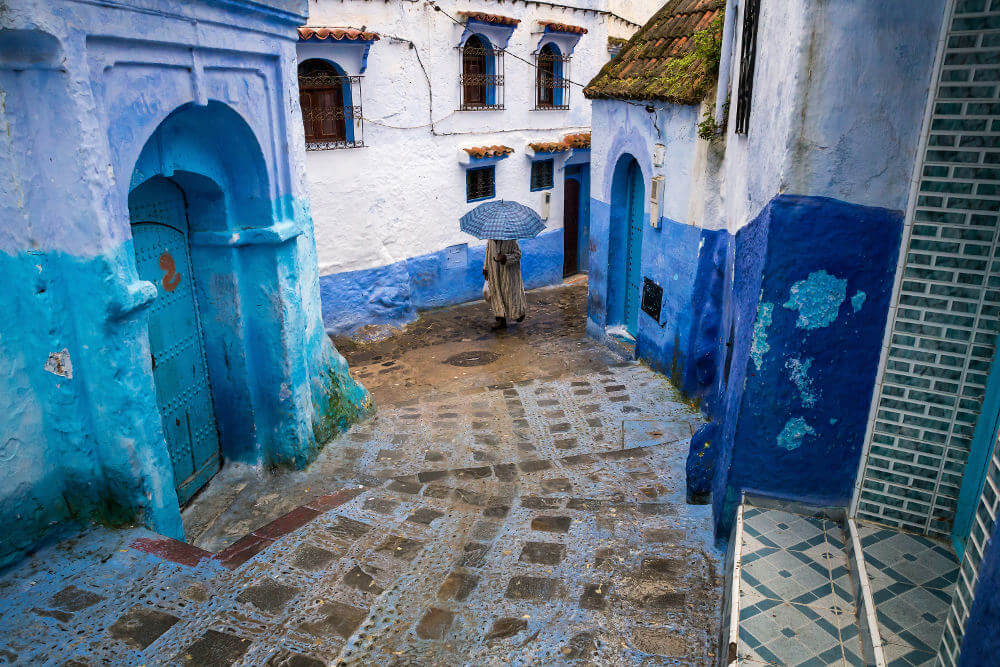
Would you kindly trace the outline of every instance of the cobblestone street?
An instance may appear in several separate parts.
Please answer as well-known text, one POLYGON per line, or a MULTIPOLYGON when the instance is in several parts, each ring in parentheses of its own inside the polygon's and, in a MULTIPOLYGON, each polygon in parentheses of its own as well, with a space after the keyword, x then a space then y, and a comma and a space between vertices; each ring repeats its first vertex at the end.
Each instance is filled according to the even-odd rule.
POLYGON ((358 379, 372 391, 379 412, 333 442, 303 472, 272 472, 227 465, 183 514, 190 545, 165 539, 144 530, 96 528, 36 554, 0 579, 7 612, 0 621, 0 660, 37 664, 377 664, 424 665, 545 664, 707 664, 714 661, 721 603, 721 554, 712 547, 710 507, 685 505, 684 466, 689 438, 702 419, 661 376, 639 364, 621 361, 584 335, 586 282, 529 293, 529 317, 523 324, 497 336, 488 330, 492 320, 482 302, 428 313, 401 332, 374 330, 336 342, 358 379))

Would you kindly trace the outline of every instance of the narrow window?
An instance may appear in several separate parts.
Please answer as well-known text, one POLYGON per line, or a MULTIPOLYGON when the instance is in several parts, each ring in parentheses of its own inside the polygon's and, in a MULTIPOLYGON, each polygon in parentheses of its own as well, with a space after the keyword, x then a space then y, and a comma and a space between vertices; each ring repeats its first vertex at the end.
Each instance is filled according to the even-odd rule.
POLYGON ((548 159, 546 160, 539 160, 533 161, 531 165, 530 188, 533 191, 553 188, 554 159, 548 159))
POLYGON ((760 0, 747 0, 744 6, 744 16, 741 41, 740 73, 737 94, 737 103, 735 132, 741 134, 748 133, 757 45, 758 22, 760 7, 760 0))
POLYGON ((542 47, 536 57, 537 64, 536 71, 536 109, 569 109, 569 92, 567 70, 569 58, 562 56, 555 44, 549 43, 542 47))
POLYGON ((360 134, 355 138, 355 108, 351 103, 351 82, 360 77, 349 77, 332 64, 315 58, 299 64, 298 73, 300 103, 304 126, 307 150, 361 146, 360 134))
POLYGON ((488 69, 489 65, 488 58, 492 51, 478 36, 472 35, 466 42, 463 48, 462 69, 463 108, 475 108, 488 106, 488 84, 489 78, 488 69))
POLYGON ((467 170, 467 202, 491 198, 495 195, 495 166, 489 166, 487 167, 475 168, 467 170))

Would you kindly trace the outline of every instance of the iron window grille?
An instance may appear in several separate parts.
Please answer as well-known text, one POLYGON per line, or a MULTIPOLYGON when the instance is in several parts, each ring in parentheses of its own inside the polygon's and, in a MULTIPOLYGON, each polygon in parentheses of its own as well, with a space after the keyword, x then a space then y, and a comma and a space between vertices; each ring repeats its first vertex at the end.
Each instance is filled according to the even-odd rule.
POLYGON ((504 50, 492 48, 477 37, 473 36, 466 41, 465 45, 458 47, 460 62, 460 78, 461 98, 460 111, 504 110, 504 50))
POLYGON ((299 78, 300 103, 305 133, 307 151, 364 147, 361 76, 344 76, 327 63, 320 61, 308 61, 299 67, 299 78))
POLYGON ((569 71, 570 57, 565 55, 561 55, 547 46, 535 54, 536 64, 536 82, 535 109, 550 110, 555 109, 564 110, 570 108, 570 75, 569 71))
POLYGON ((748 134, 757 46, 758 23, 760 8, 760 0, 747 0, 744 10, 741 44, 740 73, 737 94, 737 104, 735 120, 735 132, 739 134, 748 134))
POLYGON ((554 179, 554 160, 551 159, 533 161, 531 165, 530 184, 530 190, 533 191, 553 188, 554 179))
POLYGON ((491 198, 495 196, 495 167, 491 165, 486 167, 474 168, 468 169, 466 173, 467 179, 467 201, 471 202, 474 201, 491 198))

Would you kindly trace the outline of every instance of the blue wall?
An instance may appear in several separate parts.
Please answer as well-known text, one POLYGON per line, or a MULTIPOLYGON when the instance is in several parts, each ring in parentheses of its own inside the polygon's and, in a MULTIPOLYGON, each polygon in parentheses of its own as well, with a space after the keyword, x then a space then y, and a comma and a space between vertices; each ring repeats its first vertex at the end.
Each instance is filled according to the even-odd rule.
POLYGON ((959 663, 960 667, 978 667, 983 665, 996 664, 1000 649, 1000 569, 1000 522, 995 522, 991 535, 988 540, 980 566, 972 605, 962 641, 959 663))
POLYGON ((850 204, 826 198, 783 195, 774 198, 752 223, 738 232, 732 257, 733 267, 732 304, 726 320, 735 326, 734 348, 730 377, 721 397, 723 408, 713 446, 719 450, 707 459, 716 459, 712 492, 718 535, 727 535, 733 507, 743 491, 821 505, 847 506, 859 462, 886 319, 902 228, 902 212, 850 204))
MULTIPOLYGON (((485 245, 464 247, 459 246, 370 269, 320 276, 320 286, 324 322, 328 331, 336 333, 349 332, 368 324, 389 324, 398 326, 415 320, 417 311, 482 299, 485 245)), ((563 253, 563 229, 556 229, 522 241, 522 275, 527 289, 560 283, 562 279, 563 253)))
POLYGON ((54 2, 28 2, 0 35, 0 85, 6 97, 0 111, 0 265, 8 284, 0 293, 0 306, 7 319, 0 335, 0 512, 9 526, 0 543, 0 568, 7 566, 68 523, 140 521, 165 536, 184 537, 172 468, 165 444, 151 366, 146 311, 157 304, 158 286, 137 278, 127 199, 130 189, 154 177, 169 178, 183 190, 188 208, 192 265, 202 319, 213 399, 224 457, 264 465, 305 465, 331 436, 371 409, 370 396, 350 378, 345 361, 332 347, 322 325, 312 221, 301 175, 301 121, 282 100, 295 99, 293 80, 282 77, 282 63, 294 62, 296 31, 305 15, 270 11, 266 2, 237 10, 199 1, 139 11, 54 2), (246 26, 272 38, 248 43, 232 25, 246 26), (153 44, 136 35, 166 34, 178 44, 153 44), (89 80, 91 62, 103 62, 98 81, 89 80), (197 35, 189 30, 191 23, 209 15, 197 35), (248 80, 239 62, 262 74, 248 80), (198 63, 210 76, 190 68, 193 49, 198 63), (259 114, 266 101, 281 114, 259 114))

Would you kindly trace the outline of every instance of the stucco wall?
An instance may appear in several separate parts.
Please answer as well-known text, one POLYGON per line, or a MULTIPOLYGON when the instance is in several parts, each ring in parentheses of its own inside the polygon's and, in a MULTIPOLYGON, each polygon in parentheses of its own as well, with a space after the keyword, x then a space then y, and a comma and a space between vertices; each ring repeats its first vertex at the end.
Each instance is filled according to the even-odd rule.
POLYGON ((0 513, 10 526, 0 542, 0 566, 12 561, 67 520, 140 521, 169 537, 183 534, 152 376, 145 310, 157 301, 157 286, 137 278, 127 199, 130 188, 155 175, 168 176, 183 186, 191 173, 211 180, 225 192, 224 215, 203 219, 191 235, 192 257, 223 280, 198 284, 199 299, 210 306, 204 334, 219 341, 217 359, 208 345, 211 382, 225 456, 259 464, 304 464, 330 435, 369 407, 367 394, 349 378, 344 360, 331 346, 322 327, 312 227, 304 183, 301 121, 294 114, 296 101, 294 27, 304 20, 305 0, 249 6, 150 1, 112 7, 26 0, 9 4, 0 50, 0 122, 5 149, 0 152, 0 217, 11 222, 0 229, 0 264, 11 285, 0 294, 0 308, 11 315, 0 337, 0 455, 7 471, 0 482, 0 513), (149 42, 148 34, 174 41, 149 42))
MULTIPOLYGON (((590 129, 590 106, 578 86, 571 86, 569 110, 534 110, 535 69, 515 56, 534 62, 533 52, 549 39, 538 26, 538 20, 560 21, 588 29, 573 48, 569 76, 574 82, 587 83, 608 59, 607 36, 630 36, 636 27, 602 13, 516 3, 487 3, 473 7, 462 3, 440 3, 446 12, 461 20, 458 11, 472 9, 514 17, 522 22, 511 33, 505 58, 504 111, 457 111, 460 104, 460 45, 465 28, 420 3, 335 2, 323 0, 311 5, 309 25, 366 27, 382 36, 369 50, 362 85, 365 147, 307 152, 306 160, 315 222, 326 326, 340 332, 367 323, 404 321, 428 304, 454 303, 475 298, 481 289, 481 275, 457 282, 450 293, 441 288, 430 302, 418 298, 412 284, 423 279, 408 272, 417 263, 425 273, 429 262, 446 257, 445 248, 467 243, 469 256, 481 254, 484 243, 459 231, 459 218, 477 204, 465 201, 466 165, 459 162, 462 147, 504 145, 516 151, 496 164, 496 198, 519 201, 540 212, 543 192, 530 192, 529 142, 559 141, 567 134, 590 129)), ((589 161, 588 151, 555 154, 554 186, 546 234, 562 234, 564 165, 589 161)), ((351 75, 361 74, 360 60, 350 58, 352 46, 310 41, 299 44, 299 60, 323 56, 338 63, 351 75)), ((526 279, 533 284, 547 284, 561 279, 562 250, 524 267, 526 279)), ((652 3, 635 3, 634 12, 652 14, 652 3)), ((444 275, 454 267, 440 265, 434 270, 444 275)), ((563 48, 576 37, 558 36, 563 48)), ((600 8, 601 2, 583 2, 579 6, 600 8)))

